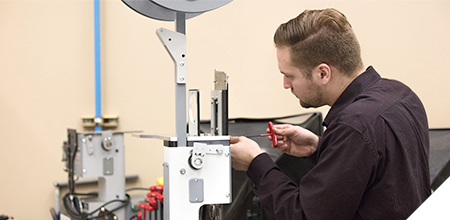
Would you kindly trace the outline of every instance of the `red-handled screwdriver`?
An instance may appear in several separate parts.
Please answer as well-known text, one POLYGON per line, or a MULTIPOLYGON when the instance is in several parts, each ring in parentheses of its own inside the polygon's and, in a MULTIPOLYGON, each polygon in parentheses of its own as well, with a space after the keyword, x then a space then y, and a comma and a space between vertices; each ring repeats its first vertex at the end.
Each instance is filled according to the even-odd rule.
POLYGON ((261 137, 270 136, 272 137, 272 141, 273 147, 277 147, 278 144, 277 137, 274 133, 273 128, 273 124, 270 120, 268 123, 268 125, 270 134, 263 134, 257 135, 245 136, 248 137, 261 137))

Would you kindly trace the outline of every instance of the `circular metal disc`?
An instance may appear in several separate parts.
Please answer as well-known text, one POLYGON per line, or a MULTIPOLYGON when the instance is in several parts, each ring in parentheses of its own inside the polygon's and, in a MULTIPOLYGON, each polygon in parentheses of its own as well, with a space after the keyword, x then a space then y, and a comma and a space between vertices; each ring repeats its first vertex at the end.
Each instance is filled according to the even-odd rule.
MULTIPOLYGON (((122 0, 126 5, 135 11, 147 17, 158 20, 165 21, 174 21, 176 18, 176 12, 173 10, 168 9, 156 4, 149 0, 122 0)), ((199 15, 203 13, 186 13, 186 19, 188 19, 199 15)))
POLYGON ((227 4, 231 2, 233 0, 150 0, 155 3, 156 3, 161 6, 171 10, 174 10, 179 12, 192 13, 204 12, 212 10, 218 8, 227 4))

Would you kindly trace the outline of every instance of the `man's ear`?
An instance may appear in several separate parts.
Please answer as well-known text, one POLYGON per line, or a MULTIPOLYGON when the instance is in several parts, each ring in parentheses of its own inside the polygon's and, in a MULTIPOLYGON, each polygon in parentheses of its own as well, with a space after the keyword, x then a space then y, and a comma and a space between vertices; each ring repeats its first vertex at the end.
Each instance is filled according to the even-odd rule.
POLYGON ((328 84, 328 83, 331 79, 332 75, 332 71, 330 66, 328 64, 322 63, 315 67, 313 71, 315 79, 321 84, 323 85, 328 84))

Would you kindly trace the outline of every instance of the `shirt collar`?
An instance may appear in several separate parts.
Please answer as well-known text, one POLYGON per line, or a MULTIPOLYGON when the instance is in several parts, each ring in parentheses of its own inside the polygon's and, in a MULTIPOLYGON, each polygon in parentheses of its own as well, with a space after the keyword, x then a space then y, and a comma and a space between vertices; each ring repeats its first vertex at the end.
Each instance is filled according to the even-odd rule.
POLYGON ((338 113, 344 109, 356 99, 358 95, 371 86, 381 78, 380 76, 372 66, 369 66, 366 71, 361 74, 353 80, 350 84, 344 91, 332 106, 323 122, 323 126, 327 126, 331 123, 338 113))

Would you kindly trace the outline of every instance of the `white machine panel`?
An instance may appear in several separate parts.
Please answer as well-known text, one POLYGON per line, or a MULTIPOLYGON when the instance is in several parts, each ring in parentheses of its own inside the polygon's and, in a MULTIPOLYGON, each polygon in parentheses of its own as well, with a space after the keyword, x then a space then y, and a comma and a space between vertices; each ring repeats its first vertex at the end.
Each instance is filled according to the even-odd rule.
POLYGON ((202 205, 209 204, 228 204, 232 202, 231 193, 231 164, 230 147, 217 144, 208 145, 204 144, 206 147, 205 152, 202 158, 202 167, 198 169, 194 169, 190 164, 191 153, 195 147, 165 147, 164 152, 164 183, 165 189, 164 194, 165 202, 164 207, 165 217, 170 216, 170 219, 199 219, 199 209, 202 205))

